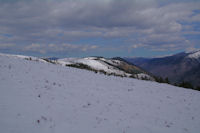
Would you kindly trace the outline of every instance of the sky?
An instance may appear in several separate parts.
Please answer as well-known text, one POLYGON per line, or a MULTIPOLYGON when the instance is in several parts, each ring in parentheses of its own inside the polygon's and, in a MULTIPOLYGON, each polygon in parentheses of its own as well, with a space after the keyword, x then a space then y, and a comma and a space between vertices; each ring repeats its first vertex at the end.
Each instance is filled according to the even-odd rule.
POLYGON ((0 52, 3 53, 29 55, 43 57, 80 57, 93 56, 114 57, 118 56, 123 57, 153 57, 169 55, 185 51, 192 51, 200 48, 200 0, 0 0, 0 52))

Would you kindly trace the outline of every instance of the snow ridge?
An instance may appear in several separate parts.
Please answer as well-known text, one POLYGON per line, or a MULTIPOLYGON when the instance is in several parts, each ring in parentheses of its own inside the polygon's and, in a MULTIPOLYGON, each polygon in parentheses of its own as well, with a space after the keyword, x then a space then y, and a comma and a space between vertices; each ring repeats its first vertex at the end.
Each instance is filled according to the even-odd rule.
MULTIPOLYGON (((114 73, 122 75, 128 75, 129 77, 129 74, 114 68, 114 67, 111 66, 105 63, 104 61, 107 61, 106 59, 102 58, 90 57, 86 57, 88 58, 66 58, 58 60, 58 63, 63 64, 61 65, 81 63, 89 66, 94 69, 99 70, 104 70, 106 72, 110 73, 114 73)), ((108 61, 111 62, 109 59, 108 61)))
POLYGON ((188 55, 188 58, 199 59, 200 57, 200 50, 195 52, 194 52, 188 55))
POLYGON ((44 59, 36 57, 30 56, 20 55, 16 55, 6 54, 0 53, 0 56, 5 56, 13 58, 25 59, 26 60, 38 61, 47 63, 48 62, 44 60, 44 59))
POLYGON ((57 60, 57 63, 63 65, 63 66, 67 65, 76 64, 83 64, 88 66, 91 67, 91 68, 99 71, 99 70, 103 70, 105 72, 109 74, 114 74, 128 77, 133 76, 136 78, 140 79, 144 79, 145 78, 149 80, 154 80, 154 78, 147 74, 143 72, 136 74, 129 73, 125 71, 119 69, 118 66, 119 66, 126 62, 124 62, 119 60, 113 59, 109 59, 101 57, 88 57, 84 58, 66 58, 57 60))
POLYGON ((0 53, 0 56, 4 56, 18 58, 28 60, 37 61, 47 63, 59 64, 63 66, 68 66, 74 64, 83 64, 88 66, 95 70, 100 71, 107 72, 105 73, 117 76, 129 77, 133 77, 138 79, 142 79, 154 81, 156 80, 151 76, 144 72, 143 73, 140 69, 140 72, 136 74, 129 73, 125 71, 118 68, 118 66, 124 63, 125 62, 115 59, 111 59, 100 57, 94 57, 76 58, 66 58, 55 60, 50 60, 47 58, 40 58, 31 56, 19 55, 14 55, 4 54, 0 53))

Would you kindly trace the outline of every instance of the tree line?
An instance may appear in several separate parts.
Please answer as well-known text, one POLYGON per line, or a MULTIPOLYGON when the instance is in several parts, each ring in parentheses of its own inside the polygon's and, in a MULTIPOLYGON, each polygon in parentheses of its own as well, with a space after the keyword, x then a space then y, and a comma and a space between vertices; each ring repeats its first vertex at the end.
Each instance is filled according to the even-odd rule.
POLYGON ((169 77, 164 78, 160 77, 156 77, 155 75, 154 79, 155 77, 156 82, 163 83, 171 84, 176 86, 185 88, 189 88, 200 91, 200 86, 193 87, 195 86, 191 85, 193 84, 188 81, 181 81, 183 82, 173 84, 171 83, 170 82, 168 78, 169 77))

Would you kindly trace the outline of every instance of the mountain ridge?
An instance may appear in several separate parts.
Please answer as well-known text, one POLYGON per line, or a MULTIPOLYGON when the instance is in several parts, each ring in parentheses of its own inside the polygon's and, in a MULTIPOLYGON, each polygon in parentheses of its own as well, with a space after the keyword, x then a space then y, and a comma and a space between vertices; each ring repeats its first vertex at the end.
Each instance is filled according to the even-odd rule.
POLYGON ((56 57, 50 58, 42 58, 30 56, 20 55, 14 55, 4 54, 0 54, 5 56, 18 58, 35 61, 46 62, 59 65, 70 67, 74 67, 88 70, 93 71, 96 73, 98 72, 103 73, 107 75, 111 75, 123 77, 127 77, 140 79, 145 80, 150 80, 155 81, 154 76, 149 73, 138 67, 130 63, 129 63, 123 59, 118 57, 119 58, 107 58, 96 56, 80 58, 54 58, 56 57))
POLYGON ((93 57, 86 57, 84 58, 66 58, 57 60, 56 63, 66 66, 79 67, 85 68, 90 70, 94 70, 96 72, 100 71, 109 74, 113 75, 137 78, 139 79, 154 80, 153 76, 148 74, 149 73, 140 68, 132 64, 127 63, 126 61, 114 58, 93 57))
POLYGON ((173 83, 190 82, 195 86, 197 87, 200 86, 200 55, 199 57, 200 50, 197 50, 197 51, 186 53, 187 52, 182 52, 177 54, 165 57, 155 58, 123 58, 126 60, 133 63, 147 71, 155 75, 163 78, 169 78, 169 80, 173 83))

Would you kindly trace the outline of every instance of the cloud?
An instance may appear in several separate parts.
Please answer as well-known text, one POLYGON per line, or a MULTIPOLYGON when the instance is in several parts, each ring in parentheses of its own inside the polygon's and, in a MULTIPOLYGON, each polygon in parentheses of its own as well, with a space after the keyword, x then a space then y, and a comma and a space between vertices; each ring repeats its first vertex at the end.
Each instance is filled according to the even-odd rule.
POLYGON ((45 54, 47 52, 53 53, 57 52, 55 53, 64 52, 85 52, 96 49, 99 47, 95 45, 77 45, 65 43, 61 44, 52 44, 54 43, 49 44, 45 45, 47 44, 32 43, 34 44, 26 45, 23 49, 23 51, 30 52, 34 52, 42 54, 45 54))
MULTIPOLYGON (((73 50, 85 51, 94 49, 99 46, 89 46, 94 42, 83 43, 81 46, 77 44, 73 45, 83 39, 89 40, 93 40, 93 38, 100 38, 106 41, 118 38, 125 40, 125 43, 120 45, 128 45, 137 48, 142 47, 137 44, 142 44, 149 48, 156 47, 161 48, 166 47, 170 48, 170 44, 174 44, 174 45, 187 47, 189 43, 186 43, 188 39, 183 35, 186 33, 191 35, 198 32, 194 30, 194 25, 192 24, 199 22, 199 12, 200 2, 169 2, 166 4, 160 4, 158 0, 140 1, 142 0, 127 0, 123 1, 113 0, 106 0, 102 1, 98 0, 93 1, 89 0, 84 1, 80 0, 61 0, 57 1, 53 0, 38 1, 40 0, 26 1, 21 1, 17 0, 16 2, 0 2, 0 43, 4 43, 13 44, 13 43, 27 51, 36 51, 42 48, 41 53, 56 51, 73 50), (2 37, 4 33, 12 36, 10 37, 2 37)), ((116 47, 114 43, 108 44, 111 47, 116 47)))
POLYGON ((38 52, 42 54, 45 54, 46 52, 46 51, 42 45, 35 43, 33 43, 33 44, 25 46, 23 50, 25 51, 38 52))
POLYGON ((9 43, 0 43, 0 49, 8 49, 15 46, 15 44, 9 43))
POLYGON ((142 47, 146 47, 147 45, 140 43, 139 44, 135 44, 130 46, 131 49, 134 49, 142 47))

